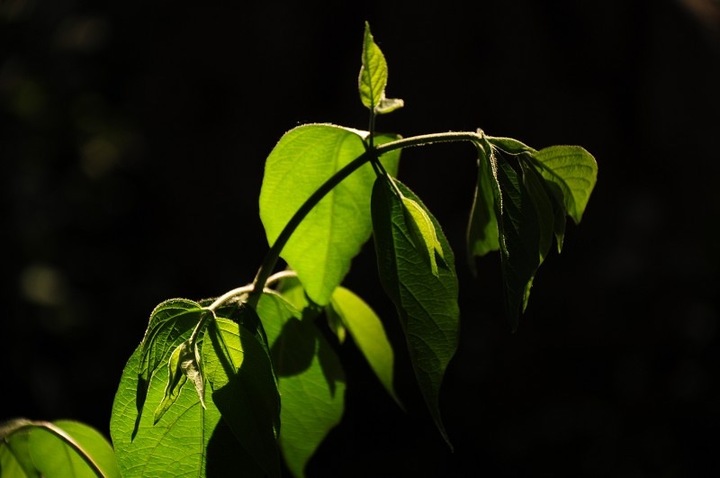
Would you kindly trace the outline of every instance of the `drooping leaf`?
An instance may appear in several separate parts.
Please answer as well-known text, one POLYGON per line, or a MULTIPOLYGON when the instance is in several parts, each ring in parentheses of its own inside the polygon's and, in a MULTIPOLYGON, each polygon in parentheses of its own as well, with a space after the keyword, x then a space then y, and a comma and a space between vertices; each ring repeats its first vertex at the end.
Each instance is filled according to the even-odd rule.
POLYGON ((502 198, 498 211, 500 235, 501 261, 506 309, 513 331, 517 328, 520 314, 526 307, 533 279, 541 261, 541 240, 542 234, 536 207, 524 181, 522 170, 517 159, 508 159, 496 161, 497 180, 502 198))
POLYGON ((583 148, 579 146, 563 146, 546 147, 530 155, 535 159, 539 170, 543 177, 552 184, 554 193, 558 195, 568 214, 576 224, 580 222, 585 209, 597 179, 597 164, 593 156, 583 148))
MULTIPOLYGON (((280 426, 280 398, 268 351, 252 332, 227 319, 218 318, 209 324, 202 349, 202 357, 205 373, 212 392, 212 399, 228 425, 240 443, 270 477, 280 477, 280 459, 276 441, 280 426)), ((246 306, 241 313, 245 314, 256 314, 252 308, 246 306)))
POLYGON ((354 293, 343 287, 338 287, 333 294, 329 309, 339 318, 345 328, 349 331, 352 338, 368 362, 373 371, 392 398, 400 405, 400 402, 395 392, 393 383, 394 371, 394 353, 381 321, 373 309, 354 293))
MULTIPOLYGON (((371 235, 370 194, 375 175, 370 164, 365 164, 345 179, 319 202, 297 228, 283 250, 281 256, 297 274, 310 298, 319 305, 327 305, 333 290, 342 282, 349 269, 351 261, 371 235)), ((260 215, 269 243, 273 244, 292 216, 323 183, 349 163, 365 152, 364 139, 367 133, 327 124, 303 125, 286 133, 273 150, 267 159, 260 197, 260 215)), ((383 165, 393 175, 400 155, 393 152, 382 156, 383 165)), ((389 135, 374 136, 375 144, 381 144, 396 138, 389 135)))
POLYGON ((403 203, 385 177, 379 177, 374 186, 372 198, 372 213, 375 243, 380 278, 383 288, 396 306, 405 334, 410 356, 421 391, 432 416, 441 434, 449 444, 449 440, 442 421, 439 409, 439 392, 446 368, 457 348, 459 311, 457 302, 458 288, 454 265, 454 256, 439 224, 415 194, 397 180, 394 180, 402 195, 413 200, 423 208, 433 224, 445 258, 446 267, 438 268, 437 276, 412 240, 410 229, 407 223, 403 203))
MULTIPOLYGON (((279 386, 282 398, 280 446, 287 467, 295 477, 304 477, 307 463, 330 431, 340 422, 344 409, 345 380, 344 373, 337 356, 313 322, 318 313, 309 307, 300 312, 294 306, 277 294, 265 293, 258 303, 257 311, 265 325, 271 347, 271 353, 279 380, 279 386)), ((304 296, 298 285, 282 292, 297 298, 304 296)))
POLYGON ((392 99, 386 98, 385 93, 388 77, 388 69, 386 60, 381 50, 375 42, 370 30, 369 24, 366 22, 365 27, 362 54, 362 64, 359 76, 359 91, 362 104, 376 114, 383 114, 391 112, 404 106, 404 102, 400 99, 392 99))
POLYGON ((90 426, 75 421, 61 420, 53 422, 33 421, 22 419, 17 419, 0 425, 0 477, 46 477, 50 478, 79 477, 96 477, 99 473, 108 478, 120 478, 120 471, 111 446, 99 432, 90 426))
MULTIPOLYGON (((538 232, 538 242, 539 262, 538 266, 542 263, 550 250, 556 229, 554 224, 556 218, 553 209, 553 205, 544 180, 528 161, 521 160, 520 165, 522 172, 523 185, 528 194, 537 214, 538 232)), ((562 221, 566 221, 563 216, 562 221)))
POLYGON ((474 256, 482 256, 490 252, 500 249, 498 224, 496 214, 497 188, 489 157, 490 152, 485 151, 483 145, 478 145, 478 175, 467 232, 468 258, 471 270, 475 272, 474 256))
MULTIPOLYGON (((267 471, 259 465, 258 458, 242 445, 233 431, 236 426, 234 413, 221 414, 216 403, 218 392, 214 387, 213 393, 205 397, 205 409, 201 404, 198 394, 192 387, 182 387, 174 403, 167 410, 160 421, 154 425, 153 411, 164 398, 168 375, 168 367, 158 367, 147 385, 146 401, 139 408, 136 403, 136 395, 142 363, 143 346, 139 346, 130 358, 123 372, 113 406, 110 428, 113 443, 120 468, 124 477, 167 476, 185 476, 202 477, 207 475, 226 476, 235 474, 241 468, 245 476, 261 478, 269 475, 267 471)), ((200 339, 202 359, 206 361, 214 349, 208 336, 200 339)), ((227 341, 232 342, 238 334, 223 328, 218 333, 227 341)), ((213 370, 213 383, 218 383, 219 374, 213 370)), ((224 359, 216 357, 214 363, 224 363, 224 359)), ((226 404, 225 398, 221 395, 218 403, 226 404)), ((182 337, 187 341, 190 331, 182 337)), ((240 380, 239 373, 232 380, 240 380)))

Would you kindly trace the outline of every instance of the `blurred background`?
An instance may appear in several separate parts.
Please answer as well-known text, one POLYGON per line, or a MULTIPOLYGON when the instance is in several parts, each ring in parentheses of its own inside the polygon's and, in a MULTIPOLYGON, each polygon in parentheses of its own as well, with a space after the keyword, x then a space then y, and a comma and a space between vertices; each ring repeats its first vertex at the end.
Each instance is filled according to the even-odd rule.
MULTIPOLYGON (((97 2, 77 0, 0 0, 0 140, 2 212, 2 305, 0 332, 3 361, 0 420, 21 416, 36 419, 72 418, 88 422, 107 434, 112 401, 124 363, 141 339, 151 309, 165 298, 207 298, 251 281, 267 249, 256 206, 265 158, 284 131, 305 122, 330 122, 365 129, 367 119, 356 92, 364 20, 368 20, 389 64, 388 96, 404 98, 407 107, 379 120, 378 129, 408 135, 482 127, 490 135, 515 137, 537 148, 558 144, 580 144, 596 156, 600 179, 580 227, 569 226, 562 255, 550 255, 537 277, 530 304, 517 333, 511 334, 502 312, 499 256, 482 258, 477 279, 464 268, 464 235, 474 180, 474 152, 467 144, 406 151, 400 175, 439 218, 457 254, 461 285, 462 341, 443 386, 442 409, 455 452, 444 446, 410 379, 398 383, 408 413, 401 412, 385 394, 352 344, 339 349, 349 377, 346 416, 309 465, 309 476, 675 477, 716 476, 720 471, 719 215, 720 5, 714 0, 499 1, 384 2, 244 2, 231 7, 184 5, 178 2, 97 2)), ((394 310, 377 282, 371 243, 355 262, 347 283, 387 319, 392 340, 399 340, 394 310)), ((406 356, 399 356, 399 373, 410 374, 406 356)))

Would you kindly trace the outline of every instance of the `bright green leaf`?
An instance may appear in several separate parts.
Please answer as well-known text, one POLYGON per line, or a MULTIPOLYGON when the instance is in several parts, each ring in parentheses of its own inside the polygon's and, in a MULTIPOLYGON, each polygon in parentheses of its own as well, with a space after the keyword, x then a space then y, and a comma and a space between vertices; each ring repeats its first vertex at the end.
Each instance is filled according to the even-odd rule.
POLYGON ((531 155, 537 162, 538 168, 543 177, 553 186, 554 193, 561 199, 569 216, 578 224, 581 219, 597 179, 597 164, 593 156, 583 148, 578 146, 553 146, 535 152, 531 155))
POLYGON ((44 477, 53 478, 96 477, 99 473, 108 478, 120 477, 120 471, 112 448, 105 438, 95 429, 79 422, 64 420, 53 422, 34 421, 17 419, 0 426, 0 477, 44 477))
MULTIPOLYGON (((313 308, 304 308, 301 314, 294 306, 277 294, 265 293, 259 301, 257 311, 265 325, 271 347, 271 353, 278 377, 282 400, 280 442, 281 450, 288 468, 296 478, 303 477, 307 463, 330 431, 340 422, 344 409, 345 378, 339 359, 312 320, 318 315, 313 308)), ((301 287, 297 285, 282 292, 298 299, 303 296, 301 287)))
POLYGON ((417 197, 399 181, 394 180, 402 195, 415 201, 424 209, 432 221, 445 256, 445 267, 439 268, 437 276, 427 261, 416 249, 412 241, 403 203, 385 177, 379 177, 374 186, 372 197, 372 213, 376 251, 381 282, 386 292, 396 306, 405 334, 411 359, 421 391, 432 416, 443 437, 450 444, 439 412, 439 392, 446 368, 457 348, 459 311, 457 302, 458 288, 454 265, 454 256, 440 226, 417 197))
POLYGON ((404 196, 401 199, 404 207, 405 221, 412 241, 415 245, 416 249, 427 259, 431 267, 432 272, 437 278, 439 275, 437 256, 444 262, 444 253, 441 245, 438 239, 435 227, 429 216, 428 212, 415 201, 404 196))
POLYGON ((373 371, 392 398, 400 405, 400 402, 395 392, 393 383, 394 371, 394 352, 385 332, 384 328, 380 319, 370 306, 354 293, 343 287, 338 287, 333 294, 332 300, 329 309, 339 318, 370 365, 373 371))
POLYGON ((390 99, 385 97, 385 90, 388 78, 388 67, 383 53, 375 42, 370 30, 369 24, 366 21, 365 28, 362 55, 362 64, 358 80, 360 97, 362 104, 376 114, 384 114, 389 113, 404 106, 403 100, 399 99, 390 99))
MULTIPOLYGON (((280 426, 280 398, 268 351, 252 332, 230 320, 219 318, 209 324, 202 348, 202 359, 207 380, 212 390, 212 399, 240 443, 255 459, 262 469, 271 477, 280 477, 280 465, 276 439, 280 426)), ((247 307, 240 313, 255 315, 254 309, 247 307)))
MULTIPOLYGON (((117 459, 124 477, 167 476, 200 477, 210 475, 229 476, 242 469, 245 476, 261 478, 267 476, 267 472, 258 465, 257 458, 242 446, 228 423, 233 417, 231 413, 223 420, 215 402, 216 392, 205 397, 206 407, 202 406, 197 393, 190 387, 183 387, 176 400, 157 424, 153 424, 153 411, 164 398, 168 374, 168 367, 158 367, 147 386, 146 397, 141 406, 137 402, 138 381, 142 365, 143 346, 139 346, 130 358, 123 372, 113 406, 110 428, 117 459)), ((210 354, 213 347, 205 348, 205 341, 211 341, 206 337, 201 340, 203 356, 210 354)), ((190 330, 180 336, 183 341, 189 338, 190 330)), ((232 341, 232 332, 228 332, 231 336, 227 340, 232 341)), ((224 338, 226 333, 223 329, 221 333, 224 338)))
MULTIPOLYGON (((375 175, 371 166, 366 164, 354 172, 323 198, 301 223, 283 249, 281 256, 297 274, 311 300, 320 305, 327 305, 333 291, 342 281, 349 269, 352 259, 371 235, 370 196, 375 175)), ((267 159, 260 197, 260 215, 269 243, 273 244, 289 220, 309 197, 327 180, 342 168, 365 152, 364 139, 367 133, 331 125, 314 124, 301 126, 290 131, 283 136, 267 159)), ((383 165, 392 175, 397 169, 399 151, 382 156, 383 165)), ((376 145, 396 138, 387 134, 374 137, 376 145)))

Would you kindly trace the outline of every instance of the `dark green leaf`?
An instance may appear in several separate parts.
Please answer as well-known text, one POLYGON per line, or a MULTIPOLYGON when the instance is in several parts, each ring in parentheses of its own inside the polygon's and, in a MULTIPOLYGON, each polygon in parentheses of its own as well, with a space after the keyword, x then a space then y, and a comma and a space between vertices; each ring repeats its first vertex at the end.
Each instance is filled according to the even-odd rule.
MULTIPOLYGON (((240 443, 257 462, 260 467, 271 477, 280 477, 279 457, 276 440, 280 425, 280 398, 268 351, 252 332, 227 319, 218 318, 209 324, 202 348, 202 359, 204 371, 212 392, 212 399, 222 415, 224 421, 231 429, 240 443)), ((256 314, 253 309, 247 307, 242 310, 242 314, 256 314)))
MULTIPOLYGON (((322 199, 300 224, 280 254, 297 274, 310 298, 319 305, 327 305, 333 291, 342 281, 349 269, 352 258, 358 253, 371 234, 370 203, 369 199, 375 175, 371 165, 365 164, 343 181, 322 199)), ((332 125, 303 125, 286 133, 267 158, 260 198, 260 214, 269 243, 273 244, 293 215, 320 186, 338 171, 365 152, 364 140, 368 133, 332 125)), ((399 152, 383 155, 383 166, 392 173, 397 170, 399 152)), ((374 136, 375 144, 381 144, 396 138, 388 135, 374 136)))
POLYGON ((439 391, 446 368, 457 348, 459 311, 457 302, 458 290, 453 254, 440 226, 419 199, 399 181, 395 180, 401 194, 419 204, 431 220, 443 252, 445 267, 438 268, 438 275, 434 273, 432 266, 424 257, 424 252, 417 249, 413 240, 402 200, 385 177, 379 177, 374 186, 372 198, 372 214, 376 249, 380 279, 384 289, 395 305, 404 329, 410 355, 419 385, 430 412, 443 437, 450 443, 439 412, 439 391))
POLYGON ((468 247, 468 257, 471 268, 475 272, 474 256, 481 256, 500 249, 498 224, 496 214, 496 203, 497 187, 488 153, 478 144, 478 177, 468 227, 467 237, 468 247))
MULTIPOLYGON (((277 294, 265 293, 258 303, 257 310, 265 325, 271 347, 272 358, 279 378, 279 386, 282 397, 280 444, 286 464, 295 477, 304 477, 305 466, 332 428, 340 422, 344 408, 345 380, 343 371, 337 356, 313 322, 318 313, 311 307, 304 308, 302 314, 291 304, 277 294)), ((285 289, 282 293, 294 297, 302 305, 304 296, 300 285, 285 289)))
POLYGON ((541 240, 542 234, 536 207, 524 181, 522 169, 516 159, 497 160, 497 177, 502 199, 498 211, 501 240, 501 260, 503 275, 506 309, 513 331, 517 328, 520 314, 525 309, 533 279, 541 260, 541 240))

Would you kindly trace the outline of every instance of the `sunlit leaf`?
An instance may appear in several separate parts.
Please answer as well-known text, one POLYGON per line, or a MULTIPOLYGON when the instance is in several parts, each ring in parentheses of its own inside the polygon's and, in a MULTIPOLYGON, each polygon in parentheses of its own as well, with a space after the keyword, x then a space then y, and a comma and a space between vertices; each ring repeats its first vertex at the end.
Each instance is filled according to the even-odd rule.
MULTIPOLYGON (((274 470, 267 470, 263 455, 241 443, 235 432, 238 427, 237 417, 248 410, 226 410, 229 401, 238 407, 247 407, 247 396, 255 396, 256 387, 253 377, 269 371, 268 353, 261 348, 246 344, 258 343, 253 333, 244 329, 240 332, 236 323, 219 318, 211 338, 206 334, 201 339, 202 360, 211 365, 208 377, 213 393, 206 395, 204 408, 194 387, 182 387, 175 401, 166 411, 161 420, 154 424, 153 410, 163 401, 168 380, 168 367, 158 367, 147 385, 146 398, 140 407, 137 402, 137 391, 142 363, 143 346, 139 346, 129 360, 123 372, 113 406, 110 430, 119 465, 124 477, 167 476, 203 476, 210 475, 229 476, 243 469, 243 476, 255 477, 278 476, 274 470), (227 356, 218 357, 213 354, 218 337, 234 346, 240 341, 245 347, 247 367, 254 369, 250 377, 240 371, 233 375, 233 363, 228 364, 227 356), (233 396, 243 386, 246 397, 233 396), (223 417, 216 403, 223 407, 223 417), (222 363, 222 372, 217 365, 222 363)), ((259 431, 248 428, 258 442, 255 447, 262 447, 265 443, 263 437, 274 436, 274 427, 269 425, 269 430, 259 431)), ((265 410, 273 407, 270 401, 257 408, 253 405, 252 412, 262 416, 265 410)), ((260 380, 275 387, 272 373, 260 380)), ((237 355, 230 346, 230 361, 237 361, 237 355)), ((190 335, 189 331, 180 337, 186 341, 190 335)))
POLYGON ((106 439, 94 428, 76 421, 60 420, 53 422, 33 421, 22 419, 17 419, 0 425, 0 477, 38 477, 57 478, 74 477, 85 478, 95 477, 99 474, 108 478, 120 477, 120 471, 112 448, 106 439))
POLYGON ((373 371, 392 398, 400 405, 400 402, 395 392, 393 383, 394 377, 394 353, 381 321, 373 309, 354 293, 343 287, 338 287, 333 294, 329 309, 339 318, 343 325, 350 333, 353 340, 370 365, 373 371))
POLYGON ((147 330, 141 344, 141 367, 139 371, 140 379, 138 390, 138 408, 143 406, 145 390, 152 374, 159 368, 167 365, 169 359, 174 350, 184 341, 188 338, 191 331, 200 320, 205 312, 199 303, 185 299, 169 299, 158 305, 151 313, 147 330))
MULTIPOLYGON (((311 308, 306 308, 301 312, 277 294, 265 293, 259 302, 256 310, 264 322, 271 347, 271 353, 279 380, 279 386, 282 397, 280 443, 282 454, 288 468, 295 477, 303 477, 307 463, 330 431, 340 422, 344 409, 345 379, 338 357, 313 322, 318 313, 311 308)), ((296 286, 282 292, 298 298, 303 295, 300 287, 296 286)))
POLYGON ((154 412, 154 423, 157 423, 170 406, 174 403, 178 396, 181 389, 189 378, 195 388, 202 406, 205 406, 204 397, 205 380, 200 370, 200 361, 197 350, 189 340, 183 342, 173 351, 168 362, 168 380, 165 390, 163 399, 154 412))
MULTIPOLYGON (((342 281, 349 269, 352 259, 371 235, 370 196, 375 175, 371 165, 365 164, 354 172, 323 198, 301 223, 284 248, 281 255, 296 272, 310 298, 319 305, 327 305, 333 291, 342 281)), ((260 198, 260 214, 269 243, 273 244, 292 216, 322 184, 342 168, 365 152, 364 139, 368 133, 327 124, 303 125, 286 133, 267 158, 260 198)), ((383 165, 392 175, 397 169, 399 155, 398 151, 383 155, 383 165)), ((374 136, 375 144, 381 144, 396 138, 389 135, 374 136)))
POLYGON ((362 56, 362 64, 359 76, 359 91, 362 104, 375 113, 380 114, 384 114, 389 113, 404 106, 403 100, 386 98, 385 93, 388 77, 388 67, 383 53, 375 42, 370 30, 369 24, 366 22, 365 26, 362 56))
POLYGON ((583 148, 579 146, 553 146, 535 152, 531 155, 537 162, 538 168, 543 177, 554 186, 554 191, 562 201, 568 214, 576 224, 580 222, 597 179, 597 164, 593 156, 583 148))
POLYGON ((432 416, 443 437, 450 444, 439 412, 439 392, 446 368, 457 348, 459 311, 457 302, 458 290, 453 254, 440 226, 419 199, 399 181, 395 181, 402 195, 411 199, 420 205, 431 219, 444 254, 446 267, 438 268, 437 276, 430 265, 418 252, 412 240, 403 203, 385 177, 379 177, 374 186, 372 198, 372 212, 375 242, 380 278, 383 288, 396 306, 405 334, 412 363, 421 391, 432 416))
POLYGON ((435 227, 429 216, 428 212, 415 201, 413 199, 403 196, 401 199, 404 207, 405 221, 411 236, 410 237, 416 248, 427 260, 431 267, 431 271, 435 276, 439 276, 438 265, 438 257, 444 264, 444 254, 443 249, 438 239, 435 227))

